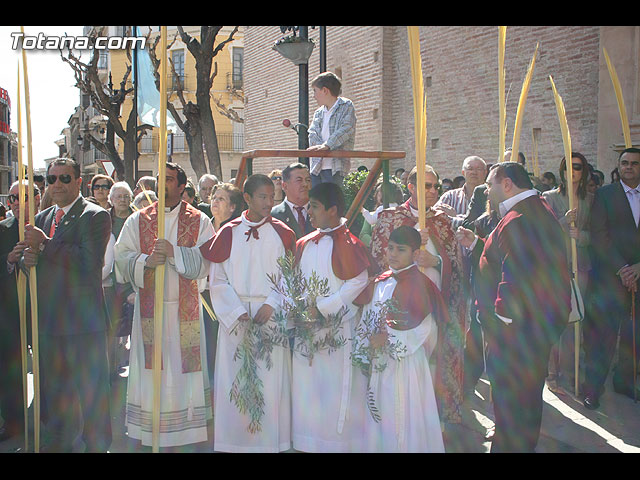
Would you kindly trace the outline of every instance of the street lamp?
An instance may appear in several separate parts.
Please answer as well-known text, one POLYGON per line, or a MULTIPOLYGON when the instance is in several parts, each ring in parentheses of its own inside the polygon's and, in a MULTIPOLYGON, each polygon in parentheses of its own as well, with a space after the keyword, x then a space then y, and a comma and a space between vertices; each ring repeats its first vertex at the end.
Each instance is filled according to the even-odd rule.
MULTIPOLYGON (((309 119, 308 80, 308 60, 312 52, 314 45, 308 38, 308 26, 280 26, 281 33, 292 31, 290 35, 283 37, 274 44, 273 49, 277 51, 286 58, 293 62, 299 69, 299 112, 298 125, 302 126, 297 130, 298 136, 298 150, 306 150, 308 146, 307 124, 309 119), (295 34, 299 31, 299 37, 295 34)), ((299 158, 300 162, 309 165, 309 158, 299 158)))

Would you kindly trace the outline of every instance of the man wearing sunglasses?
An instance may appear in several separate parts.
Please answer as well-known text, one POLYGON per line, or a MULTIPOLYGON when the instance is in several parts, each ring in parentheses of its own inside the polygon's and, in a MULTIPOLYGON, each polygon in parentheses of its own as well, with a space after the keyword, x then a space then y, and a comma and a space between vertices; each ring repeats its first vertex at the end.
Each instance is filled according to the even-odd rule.
MULTIPOLYGON (((621 152, 618 162, 620 180, 597 189, 594 198, 591 215, 592 268, 589 279, 589 293, 584 297, 590 301, 585 306, 584 332, 586 360, 584 394, 584 406, 590 409, 599 408, 599 402, 616 348, 618 333, 620 337, 617 363, 614 369, 612 381, 614 392, 634 398, 634 352, 633 329, 636 335, 635 344, 637 350, 640 341, 638 323, 634 326, 630 317, 632 296, 631 291, 635 291, 635 312, 640 310, 640 293, 637 288, 640 275, 640 148, 627 148, 621 152)), ((639 391, 635 395, 640 398, 639 391)))
MULTIPOLYGON (((465 301, 462 290, 463 273, 461 252, 448 215, 434 207, 440 195, 440 180, 438 174, 431 166, 427 165, 425 175, 426 228, 420 232, 423 246, 417 254, 416 261, 426 275, 440 290, 447 304, 450 321, 446 322, 444 318, 438 318, 438 343, 434 357, 439 365, 434 381, 441 420, 445 426, 445 443, 450 431, 456 428, 453 424, 460 424, 462 420, 460 408, 463 400, 462 395, 465 311, 465 301)), ((378 221, 372 232, 371 253, 382 271, 388 270, 387 249, 390 233, 402 224, 419 229, 418 207, 417 168, 415 166, 408 175, 407 186, 411 195, 408 201, 396 207, 383 210, 378 217, 378 221)))
POLYGON ((46 179, 54 205, 35 216, 35 225, 26 225, 25 240, 28 246, 24 251, 23 262, 25 267, 35 266, 37 275, 38 310, 41 377, 41 392, 46 420, 43 451, 78 452, 106 452, 112 440, 109 407, 110 393, 107 354, 107 318, 102 286, 102 265, 111 230, 111 220, 107 211, 83 198, 80 192, 82 182, 79 165, 73 159, 59 158, 49 164, 46 179), (77 418, 77 411, 81 412, 82 419, 77 418))
MULTIPOLYGON (((24 429, 23 403, 21 369, 20 334, 18 299, 16 277, 18 271, 16 267, 26 246, 26 242, 19 242, 19 218, 20 214, 19 189, 19 182, 15 182, 9 190, 8 203, 13 215, 0 222, 0 319, 0 366, 0 409, 5 423, 0 431, 0 442, 23 433, 24 429)), ((24 180, 26 199, 28 203, 28 181, 24 180)), ((34 185, 35 196, 39 201, 39 189, 34 185)), ((28 208, 25 208, 25 222, 28 222, 28 208)))

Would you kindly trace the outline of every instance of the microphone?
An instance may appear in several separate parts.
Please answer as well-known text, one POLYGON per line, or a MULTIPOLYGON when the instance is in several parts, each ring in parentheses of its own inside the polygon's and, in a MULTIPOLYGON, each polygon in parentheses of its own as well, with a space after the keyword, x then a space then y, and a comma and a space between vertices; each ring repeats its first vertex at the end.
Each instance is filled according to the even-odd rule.
POLYGON ((282 123, 286 128, 290 128, 299 134, 299 127, 303 127, 308 130, 308 126, 303 124, 299 123, 292 124, 290 120, 288 119, 284 119, 282 123))

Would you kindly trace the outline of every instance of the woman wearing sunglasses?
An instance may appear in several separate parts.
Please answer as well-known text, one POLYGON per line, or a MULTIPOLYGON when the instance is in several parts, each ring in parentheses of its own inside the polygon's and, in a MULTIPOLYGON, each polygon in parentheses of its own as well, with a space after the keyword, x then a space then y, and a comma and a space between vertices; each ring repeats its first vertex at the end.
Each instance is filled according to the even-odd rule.
MULTIPOLYGON (((572 152, 572 185, 567 184, 566 158, 562 158, 559 169, 560 183, 557 188, 547 191, 542 194, 553 210, 566 235, 567 256, 571 270, 571 255, 570 242, 572 238, 576 239, 578 272, 577 280, 580 291, 584 294, 587 288, 588 276, 591 266, 589 254, 590 236, 589 230, 592 204, 594 196, 588 190, 590 175, 587 159, 580 152, 572 152), (569 210, 569 200, 567 192, 571 188, 574 200, 574 209, 569 210)), ((558 383, 561 379, 567 386, 574 385, 574 328, 567 328, 563 334, 558 344, 552 348, 549 365, 549 376, 546 383, 552 391, 558 391, 558 383)))
POLYGON ((91 179, 90 188, 91 196, 96 199, 96 203, 106 210, 110 210, 111 206, 109 200, 109 192, 114 183, 113 179, 107 175, 97 174, 91 179))

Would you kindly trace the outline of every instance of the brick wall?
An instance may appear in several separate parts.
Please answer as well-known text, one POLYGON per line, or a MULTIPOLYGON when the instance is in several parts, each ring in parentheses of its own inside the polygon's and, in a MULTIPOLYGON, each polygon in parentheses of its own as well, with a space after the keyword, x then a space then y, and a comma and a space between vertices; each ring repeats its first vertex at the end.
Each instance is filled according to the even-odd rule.
MULTIPOLYGON (((514 122, 523 79, 535 47, 539 43, 538 57, 523 120, 520 149, 526 155, 528 167, 532 168, 532 128, 540 129, 539 158, 541 172, 552 170, 555 174, 563 154, 562 139, 549 78, 551 74, 565 104, 574 150, 580 151, 596 165, 598 131, 597 127, 600 26, 549 27, 511 26, 507 30, 505 59, 507 99, 507 124, 506 145, 511 146, 514 122)), ((498 27, 468 26, 422 26, 420 32, 423 72, 427 85, 427 162, 435 167, 442 177, 459 175, 463 159, 469 155, 478 155, 491 163, 498 158, 498 27)), ((327 70, 342 71, 343 95, 354 101, 358 118, 355 148, 361 150, 401 150, 407 152, 406 160, 392 163, 392 171, 398 166, 410 167, 415 164, 411 76, 406 27, 386 26, 327 27, 327 70)), ((283 117, 298 121, 298 68, 270 48, 281 35, 278 27, 265 27, 246 27, 245 36, 246 149, 269 148, 297 148, 296 134, 280 125, 283 117)), ((256 160, 255 172, 268 172, 272 167, 286 165, 288 160, 256 160)), ((309 80, 320 72, 317 46, 309 62, 309 80)), ((310 91, 309 96, 310 118, 317 107, 310 91)), ((309 30, 309 36, 318 42, 318 28, 309 30)))

